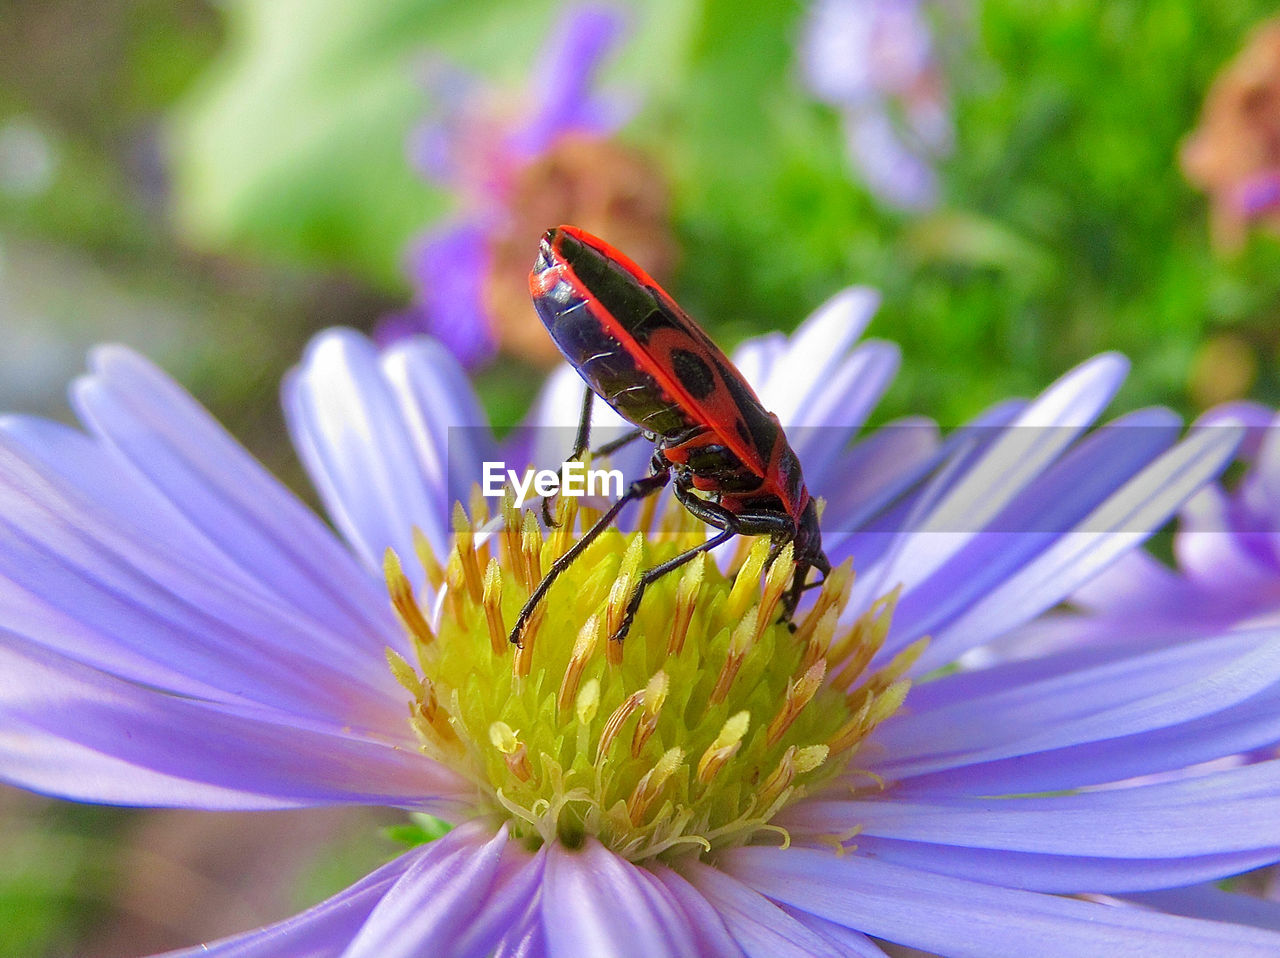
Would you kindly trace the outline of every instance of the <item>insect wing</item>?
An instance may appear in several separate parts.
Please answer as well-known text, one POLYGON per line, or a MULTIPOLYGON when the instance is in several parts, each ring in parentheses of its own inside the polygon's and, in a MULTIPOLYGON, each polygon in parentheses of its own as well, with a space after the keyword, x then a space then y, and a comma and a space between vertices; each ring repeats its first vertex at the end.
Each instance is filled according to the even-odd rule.
MULTIPOLYGON (((683 426, 702 425, 749 469, 764 478, 784 439, 776 418, 767 412, 743 377, 708 336, 642 268, 608 244, 571 226, 549 230, 530 284, 536 303, 540 296, 553 298, 552 308, 587 310, 600 337, 595 354, 586 357, 586 350, 562 349, 590 382, 583 360, 601 363, 611 370, 620 365, 634 365, 653 389, 683 413, 683 426)), ((600 395, 626 415, 629 398, 601 391, 600 395)), ((653 430, 670 436, 681 427, 653 430)), ((538 307, 547 323, 543 304, 538 307)))

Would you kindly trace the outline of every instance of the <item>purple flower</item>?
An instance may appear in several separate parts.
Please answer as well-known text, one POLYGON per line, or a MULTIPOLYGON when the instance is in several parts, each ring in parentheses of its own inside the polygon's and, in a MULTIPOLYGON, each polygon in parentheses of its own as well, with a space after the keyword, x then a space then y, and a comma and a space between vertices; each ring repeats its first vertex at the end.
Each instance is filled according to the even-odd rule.
POLYGON ((1275 211, 1280 205, 1280 171, 1268 170, 1240 183, 1237 191, 1235 205, 1240 214, 1247 219, 1253 219, 1275 211))
MULTIPOLYGON (((0 422, 0 716, 5 781, 85 801, 235 810, 370 802, 435 813, 457 824, 445 837, 410 850, 340 894, 288 921, 188 952, 238 956, 595 955, 883 955, 877 939, 949 956, 1274 955, 1280 947, 1274 908, 1208 921, 1203 900, 1132 905, 1123 898, 1193 886, 1277 861, 1279 761, 1134 784, 1275 741, 1280 654, 1276 630, 1245 631, 1158 649, 1084 648, 966 673, 943 667, 1053 606, 1124 554, 1224 466, 1240 436, 1234 429, 1203 429, 1180 441, 1174 416, 1152 409, 1119 420, 1143 429, 1088 431, 1125 376, 1123 360, 1104 355, 1070 372, 1034 401, 1009 403, 942 440, 927 421, 858 434, 898 363, 892 345, 855 341, 875 308, 874 295, 856 289, 837 296, 788 339, 774 335, 746 344, 737 362, 793 431, 812 489, 827 497, 827 550, 839 566, 790 630, 773 620, 786 555, 761 579, 762 541, 718 563, 696 563, 653 584, 626 643, 608 641, 609 623, 639 569, 679 548, 672 535, 608 532, 560 579, 519 651, 504 632, 532 581, 568 545, 574 502, 562 499, 559 527, 547 533, 512 515, 478 533, 462 515, 450 533, 447 507, 496 448, 460 367, 443 346, 418 336, 381 353, 351 330, 319 334, 283 388, 292 437, 345 543, 263 470, 181 389, 133 352, 103 347, 72 394, 84 430, 16 416, 0 422)), ((702 527, 675 509, 635 524, 698 536, 702 527)), ((553 386, 542 422, 562 417, 553 386)))
POLYGON ((804 80, 815 96, 841 113, 849 161, 872 193, 885 204, 909 211, 925 211, 937 205, 939 188, 934 163, 952 152, 952 120, 927 12, 931 5, 914 0, 817 0, 811 6, 800 45, 804 80))
POLYGON ((651 165, 612 138, 633 110, 624 99, 594 92, 596 73, 620 40, 624 24, 620 14, 607 6, 579 5, 564 11, 537 60, 524 95, 490 88, 447 64, 432 61, 426 74, 437 112, 412 135, 410 160, 432 184, 455 195, 457 211, 451 219, 426 231, 410 248, 406 267, 415 292, 413 304, 380 323, 374 337, 384 346, 416 332, 427 332, 442 341, 468 367, 490 360, 498 348, 545 365, 559 358, 529 310, 526 284, 528 249, 548 226, 570 221, 615 237, 661 269, 673 259, 665 224, 665 190, 651 165))
POLYGON ((1208 427, 1234 424, 1247 429, 1237 457, 1245 471, 1229 488, 1218 481, 1205 486, 1181 508, 1173 547, 1177 568, 1171 568, 1143 550, 1134 550, 1072 597, 1070 610, 1039 620, 1003 643, 1007 653, 1018 654, 1030 647, 1042 652, 1061 647, 1078 647, 1084 641, 1153 647, 1238 629, 1280 625, 1280 420, 1274 412, 1255 404, 1242 402, 1223 405, 1203 415, 1198 424, 1208 427))

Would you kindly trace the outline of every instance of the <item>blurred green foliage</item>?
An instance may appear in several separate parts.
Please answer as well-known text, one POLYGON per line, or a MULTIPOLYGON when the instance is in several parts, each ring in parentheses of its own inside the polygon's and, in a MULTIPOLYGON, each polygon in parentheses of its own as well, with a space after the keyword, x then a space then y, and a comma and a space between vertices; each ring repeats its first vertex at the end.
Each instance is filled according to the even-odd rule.
MULTIPOLYGON (((1175 162, 1179 141, 1194 124, 1208 82, 1272 5, 1252 0, 1227 5, 1173 0, 1079 0, 1030 5, 1008 0, 974 3, 972 19, 945 40, 959 132, 956 154, 943 166, 945 201, 938 213, 914 219, 882 210, 848 176, 836 116, 810 99, 798 83, 795 47, 801 6, 736 0, 657 0, 633 6, 633 33, 606 80, 638 94, 644 107, 623 134, 663 165, 674 186, 676 227, 687 251, 674 291, 684 304, 727 340, 795 323, 836 288, 856 281, 881 288, 886 304, 873 330, 904 345, 904 374, 881 414, 925 410, 951 423, 1010 393, 1030 393, 1094 351, 1118 348, 1138 360, 1126 398, 1132 404, 1160 401, 1186 408, 1185 382, 1193 354, 1206 331, 1232 327, 1272 360, 1280 248, 1267 238, 1230 263, 1216 260, 1207 246, 1204 201, 1185 184, 1175 162)), ((415 82, 414 65, 428 48, 520 95, 537 43, 554 17, 555 5, 494 0, 486 4, 383 0, 353 6, 330 0, 274 0, 230 5, 227 50, 184 107, 174 141, 183 224, 199 243, 351 267, 390 290, 404 290, 399 261, 405 242, 449 205, 410 173, 403 159, 406 134, 432 106, 415 82)))

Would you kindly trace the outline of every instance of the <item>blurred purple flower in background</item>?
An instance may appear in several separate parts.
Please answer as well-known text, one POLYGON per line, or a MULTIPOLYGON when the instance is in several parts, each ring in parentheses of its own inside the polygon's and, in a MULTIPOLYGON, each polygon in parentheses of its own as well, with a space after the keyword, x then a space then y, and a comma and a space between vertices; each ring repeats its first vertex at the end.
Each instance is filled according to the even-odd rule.
POLYGON ((410 308, 383 321, 374 335, 383 346, 415 331, 435 335, 468 367, 484 362, 499 348, 546 366, 560 358, 530 311, 525 280, 537 237, 550 226, 569 221, 609 236, 663 272, 673 259, 665 225, 666 193, 654 169, 638 154, 612 139, 634 110, 624 98, 595 91, 596 72, 620 41, 625 26, 620 12, 604 6, 574 6, 563 12, 540 54, 524 91, 495 89, 439 60, 429 64, 427 82, 436 112, 413 135, 409 149, 412 162, 431 183, 453 194, 457 210, 451 219, 428 230, 409 249, 407 270, 416 295, 410 308))
MULTIPOLYGON (((1278 860, 1280 760, 1136 785, 1135 777, 1171 772, 1275 741, 1280 652, 1275 628, 1147 650, 1092 648, 969 673, 937 671, 1054 605, 1140 542, 1230 460, 1239 432, 1204 429, 1183 440, 1172 413, 1146 409, 1118 421, 1142 429, 1088 431, 1126 375, 1124 360, 1104 355, 1070 372, 1033 401, 1007 403, 943 441, 929 427, 855 435, 897 368, 891 344, 855 342, 876 304, 866 290, 835 297, 790 339, 771 335, 744 345, 736 359, 791 428, 814 422, 849 441, 802 453, 826 496, 832 560, 858 562, 831 575, 794 634, 773 621, 761 539, 737 560, 739 584, 710 563, 654 583, 626 644, 599 640, 617 579, 677 543, 611 532, 565 573, 518 652, 505 635, 536 568, 565 548, 567 521, 547 536, 520 516, 487 539, 445 518, 466 474, 496 449, 462 369, 439 343, 415 336, 382 353, 351 330, 321 333, 283 387, 290 432, 345 543, 253 461, 188 395, 150 364, 121 347, 99 350, 72 396, 85 431, 19 416, 0 421, 0 775, 27 788, 86 801, 234 809, 376 803, 437 813, 458 824, 444 837, 412 849, 328 901, 288 921, 188 953, 245 956, 591 955, 878 956, 877 938, 957 958, 1010 958, 1126 954, 1263 957, 1280 951, 1280 916, 1268 906, 1232 921, 1200 920, 1197 896, 1152 908, 1127 905, 1122 896, 1195 885, 1278 860)), ((699 524, 675 511, 657 521, 704 536, 699 524)))
POLYGON ((802 71, 806 84, 815 96, 840 111, 849 160, 866 186, 882 203, 909 211, 925 211, 939 203, 939 185, 934 163, 951 153, 954 130, 934 37, 928 17, 930 4, 915 0, 817 0, 810 7, 800 45, 802 71))

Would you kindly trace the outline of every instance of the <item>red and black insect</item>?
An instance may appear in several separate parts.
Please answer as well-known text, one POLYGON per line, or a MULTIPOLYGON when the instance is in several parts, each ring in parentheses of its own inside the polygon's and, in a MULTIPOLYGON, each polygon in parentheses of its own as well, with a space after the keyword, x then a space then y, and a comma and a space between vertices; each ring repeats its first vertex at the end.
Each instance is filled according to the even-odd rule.
POLYGON ((827 575, 831 566, 823 550, 815 505, 804 484, 801 468, 776 416, 766 410, 744 378, 706 334, 644 270, 607 243, 573 226, 560 226, 544 234, 529 281, 533 303, 555 343, 587 384, 577 439, 570 459, 580 458, 588 446, 592 399, 597 395, 638 429, 598 451, 598 455, 642 436, 656 443, 649 476, 636 481, 548 572, 522 610, 510 637, 518 643, 531 613, 554 581, 629 503, 655 493, 674 479, 674 494, 686 510, 722 532, 703 543, 643 573, 613 639, 625 637, 648 584, 738 534, 771 536, 770 561, 788 542, 793 544, 796 572, 783 604, 784 620, 793 614, 811 568, 827 575))

